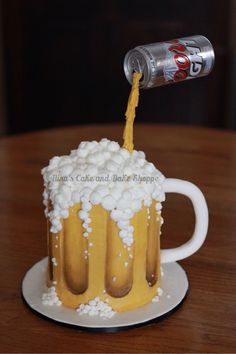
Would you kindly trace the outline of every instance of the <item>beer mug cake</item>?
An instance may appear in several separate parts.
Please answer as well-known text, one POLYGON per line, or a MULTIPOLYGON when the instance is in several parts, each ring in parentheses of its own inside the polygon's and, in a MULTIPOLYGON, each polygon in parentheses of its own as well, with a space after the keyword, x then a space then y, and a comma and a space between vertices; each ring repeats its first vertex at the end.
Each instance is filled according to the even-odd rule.
MULTIPOLYGON (((208 226, 208 211, 205 199, 201 191, 192 183, 176 179, 165 178, 153 163, 148 161, 144 152, 133 149, 133 125, 139 92, 139 82, 143 77, 143 72, 133 72, 132 87, 128 103, 124 133, 124 142, 121 147, 117 142, 104 138, 99 141, 84 141, 67 156, 53 157, 46 168, 42 170, 45 189, 43 194, 45 207, 45 212, 48 222, 48 292, 43 295, 43 304, 62 304, 67 307, 76 309, 81 314, 99 315, 110 318, 117 312, 138 308, 154 300, 161 292, 161 263, 173 262, 186 258, 198 250, 204 242, 208 226), (177 248, 160 250, 161 227, 163 223, 162 208, 166 193, 181 193, 191 199, 195 214, 195 230, 189 241, 177 248)), ((129 53, 128 58, 133 65, 137 65, 137 58, 132 62, 129 53)), ((147 54, 144 49, 142 53, 147 54)), ((183 51, 183 47, 178 47, 183 51)))
POLYGON ((77 150, 73 150, 69 156, 55 157, 51 160, 49 165, 44 171, 44 175, 46 188, 44 194, 46 208, 46 214, 49 220, 48 242, 49 252, 49 276, 48 283, 49 287, 54 286, 58 297, 65 306, 77 308, 98 298, 109 305, 115 311, 127 310, 141 306, 151 301, 157 295, 157 290, 161 285, 160 262, 172 262, 189 256, 199 248, 205 239, 207 228, 207 207, 203 196, 199 189, 189 182, 172 179, 166 179, 154 165, 146 160, 144 152, 135 150, 131 153, 112 140, 103 139, 100 141, 82 142, 77 150), (196 216, 196 223, 194 235, 188 243, 175 249, 160 251, 160 230, 162 222, 161 211, 166 192, 175 192, 185 194, 192 200, 196 216), (62 181, 52 181, 55 175, 63 176, 62 181))

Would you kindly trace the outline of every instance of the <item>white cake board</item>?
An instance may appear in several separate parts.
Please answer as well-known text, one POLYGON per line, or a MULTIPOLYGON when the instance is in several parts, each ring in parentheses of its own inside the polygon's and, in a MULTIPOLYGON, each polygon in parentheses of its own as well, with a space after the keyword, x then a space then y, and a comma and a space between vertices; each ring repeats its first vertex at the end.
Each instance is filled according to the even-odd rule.
POLYGON ((162 265, 164 275, 161 280, 161 287, 163 290, 163 295, 159 297, 159 302, 151 302, 144 306, 137 309, 116 313, 111 319, 105 319, 99 316, 79 315, 75 310, 67 308, 63 306, 53 306, 43 305, 41 298, 46 289, 47 257, 37 263, 31 268, 26 273, 22 283, 22 294, 25 301, 32 311, 39 315, 63 325, 75 327, 83 330, 112 332, 140 326, 155 322, 165 317, 178 308, 185 298, 188 290, 188 281, 186 273, 178 263, 171 263, 162 265))

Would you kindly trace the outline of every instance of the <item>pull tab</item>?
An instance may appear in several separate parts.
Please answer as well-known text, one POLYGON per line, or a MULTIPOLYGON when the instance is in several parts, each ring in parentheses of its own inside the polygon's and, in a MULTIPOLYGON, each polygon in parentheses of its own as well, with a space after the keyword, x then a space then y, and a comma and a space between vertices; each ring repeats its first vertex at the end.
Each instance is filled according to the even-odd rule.
POLYGON ((131 67, 132 67, 134 72, 142 73, 142 68, 139 60, 141 59, 135 56, 131 59, 131 67))
POLYGON ((126 55, 124 62, 124 68, 125 74, 130 84, 132 85, 133 75, 134 72, 143 74, 142 75, 142 77, 140 81, 140 88, 142 88, 143 80, 143 79, 145 76, 146 69, 145 68, 146 63, 143 57, 139 52, 135 50, 130 50, 126 55))

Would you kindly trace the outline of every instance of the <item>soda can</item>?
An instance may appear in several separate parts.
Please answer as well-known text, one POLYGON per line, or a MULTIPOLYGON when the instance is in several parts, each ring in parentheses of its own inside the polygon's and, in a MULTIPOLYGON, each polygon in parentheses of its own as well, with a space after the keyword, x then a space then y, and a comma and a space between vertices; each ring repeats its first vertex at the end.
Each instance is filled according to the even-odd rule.
POLYGON ((205 36, 198 35, 162 42, 138 46, 128 52, 124 59, 124 70, 127 80, 132 83, 133 72, 141 72, 143 75, 140 81, 140 88, 150 88, 178 82, 208 75, 211 71, 213 67, 215 58, 214 51, 211 43, 205 36))

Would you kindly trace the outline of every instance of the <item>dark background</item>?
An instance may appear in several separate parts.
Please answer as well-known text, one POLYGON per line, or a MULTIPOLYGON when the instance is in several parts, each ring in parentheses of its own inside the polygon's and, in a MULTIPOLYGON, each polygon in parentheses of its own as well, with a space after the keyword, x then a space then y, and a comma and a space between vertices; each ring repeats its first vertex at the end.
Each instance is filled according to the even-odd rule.
POLYGON ((216 56, 215 67, 211 74, 207 77, 173 85, 142 91, 136 121, 160 122, 209 126, 228 129, 236 129, 236 108, 235 104, 236 84, 236 62, 235 58, 236 46, 236 30, 234 23, 236 19, 236 1, 198 0, 199 1, 179 0, 152 1, 148 0, 103 0, 99 1, 59 0, 7 0, 1 2, 2 42, 1 108, 2 133, 9 134, 57 126, 85 124, 97 122, 123 121, 130 87, 123 72, 123 59, 128 50, 140 44, 150 43, 197 34, 205 35, 213 44, 216 56))

